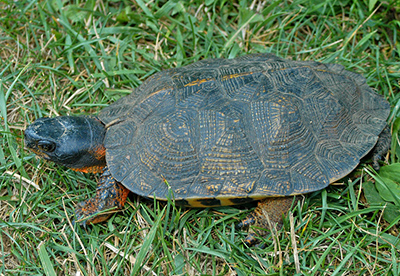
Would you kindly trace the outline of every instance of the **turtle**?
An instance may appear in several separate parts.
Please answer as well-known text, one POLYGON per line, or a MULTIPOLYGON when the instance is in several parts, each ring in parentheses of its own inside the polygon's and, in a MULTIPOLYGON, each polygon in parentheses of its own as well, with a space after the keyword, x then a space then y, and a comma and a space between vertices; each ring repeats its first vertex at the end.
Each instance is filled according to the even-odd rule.
MULTIPOLYGON (((129 193, 165 201, 172 195, 176 204, 192 207, 206 207, 241 204, 259 200, 258 206, 237 226, 242 227, 255 223, 265 228, 270 222, 280 225, 284 214, 289 210, 295 196, 317 191, 346 176, 356 168, 362 158, 373 150, 373 166, 379 168, 378 160, 389 149, 390 133, 387 123, 390 107, 388 101, 369 87, 364 76, 346 70, 342 65, 316 62, 284 59, 270 53, 246 55, 232 59, 211 59, 199 61, 186 66, 158 72, 150 77, 128 95, 119 99, 95 115, 65 116, 38 119, 25 129, 25 145, 39 156, 77 171, 102 173, 94 196, 76 206, 76 220, 85 225, 106 221, 111 214, 103 211, 111 208, 122 209, 129 193)), ((254 234, 244 240, 249 246, 256 242, 254 234)))

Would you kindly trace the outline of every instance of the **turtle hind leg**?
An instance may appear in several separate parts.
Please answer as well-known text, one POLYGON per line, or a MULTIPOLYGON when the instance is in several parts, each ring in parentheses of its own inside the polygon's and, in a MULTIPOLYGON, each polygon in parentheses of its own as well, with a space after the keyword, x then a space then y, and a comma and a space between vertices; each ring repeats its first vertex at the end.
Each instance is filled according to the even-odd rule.
POLYGON ((103 212, 110 209, 122 209, 129 193, 129 190, 115 180, 112 176, 110 172, 106 166, 103 172, 96 190, 96 195, 92 198, 91 198, 79 203, 75 209, 76 217, 76 221, 80 223, 84 226, 87 224, 94 224, 102 222, 107 220, 112 214, 111 212, 103 212))
MULTIPOLYGON (((276 226, 277 229, 279 229, 283 226, 282 216, 287 214, 294 202, 299 200, 292 196, 287 197, 281 197, 267 198, 259 202, 258 205, 253 212, 248 215, 244 220, 237 224, 236 228, 244 228, 253 225, 263 229, 270 229, 276 226)), ((252 246, 257 243, 256 234, 250 232, 244 241, 245 245, 252 246)), ((263 236, 267 235, 268 231, 257 230, 258 234, 263 236)))
POLYGON ((390 147, 391 141, 391 133, 389 125, 387 125, 382 131, 376 144, 372 152, 372 165, 375 170, 378 171, 380 167, 378 161, 381 160, 383 155, 387 153, 390 147))

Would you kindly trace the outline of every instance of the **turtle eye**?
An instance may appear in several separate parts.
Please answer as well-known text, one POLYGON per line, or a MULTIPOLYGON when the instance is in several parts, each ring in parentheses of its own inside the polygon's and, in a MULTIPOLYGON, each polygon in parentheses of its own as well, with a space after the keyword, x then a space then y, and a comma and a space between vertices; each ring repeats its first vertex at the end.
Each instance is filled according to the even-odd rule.
POLYGON ((55 150, 56 146, 56 144, 54 142, 42 140, 43 141, 39 141, 37 145, 40 150, 46 152, 53 152, 55 150))

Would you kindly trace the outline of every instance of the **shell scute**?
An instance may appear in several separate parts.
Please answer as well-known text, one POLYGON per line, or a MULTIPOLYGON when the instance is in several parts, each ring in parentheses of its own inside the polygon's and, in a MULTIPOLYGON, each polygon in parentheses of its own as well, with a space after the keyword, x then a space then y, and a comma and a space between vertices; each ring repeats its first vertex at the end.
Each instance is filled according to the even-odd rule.
POLYGON ((98 117, 108 126, 105 142, 107 164, 113 176, 133 192, 143 196, 167 199, 171 189, 177 201, 190 206, 210 206, 241 203, 270 196, 282 196, 305 193, 321 189, 351 172, 373 147, 386 123, 390 108, 389 103, 369 88, 362 76, 345 70, 343 66, 309 61, 294 61, 282 59, 271 54, 259 54, 246 56, 230 60, 220 59, 201 61, 182 68, 172 69, 158 73, 148 79, 130 95, 117 101, 101 112, 98 117))

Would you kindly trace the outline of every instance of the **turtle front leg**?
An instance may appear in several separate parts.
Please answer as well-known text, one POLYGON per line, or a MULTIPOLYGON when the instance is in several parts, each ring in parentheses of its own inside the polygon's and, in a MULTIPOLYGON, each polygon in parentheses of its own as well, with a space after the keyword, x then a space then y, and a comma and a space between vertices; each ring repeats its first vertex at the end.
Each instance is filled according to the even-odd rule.
MULTIPOLYGON (((270 229, 275 226, 279 229, 281 228, 283 223, 282 216, 287 214, 291 207, 298 199, 292 196, 282 197, 267 198, 259 202, 255 210, 251 213, 241 222, 237 224, 237 228, 244 228, 253 225, 263 229, 270 229)), ((249 234, 244 241, 245 245, 252 246, 257 244, 256 233, 249 233, 249 234)), ((267 235, 268 231, 258 230, 258 234, 263 236, 267 235)))
POLYGON ((112 214, 108 212, 103 212, 109 209, 122 209, 129 193, 129 190, 115 180, 112 176, 108 168, 106 167, 103 172, 96 190, 96 194, 94 197, 79 203, 75 210, 76 216, 76 222, 80 223, 84 226, 89 223, 90 224, 94 224, 102 222, 107 220, 112 214))

